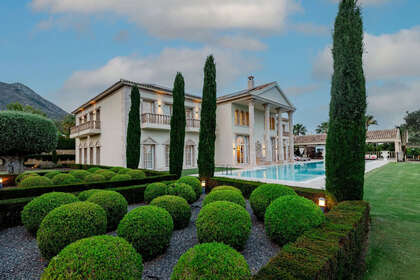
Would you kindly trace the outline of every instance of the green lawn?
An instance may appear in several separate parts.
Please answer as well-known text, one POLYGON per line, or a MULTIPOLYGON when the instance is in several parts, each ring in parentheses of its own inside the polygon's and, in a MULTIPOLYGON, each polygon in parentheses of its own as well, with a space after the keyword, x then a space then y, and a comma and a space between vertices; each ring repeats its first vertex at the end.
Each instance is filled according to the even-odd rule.
POLYGON ((367 271, 365 279, 376 279, 380 280, 389 279, 420 279, 420 164, 414 163, 392 163, 371 172, 366 175, 365 186, 365 199, 371 204, 371 216, 372 220, 369 238, 369 248, 366 260, 367 262, 367 271))

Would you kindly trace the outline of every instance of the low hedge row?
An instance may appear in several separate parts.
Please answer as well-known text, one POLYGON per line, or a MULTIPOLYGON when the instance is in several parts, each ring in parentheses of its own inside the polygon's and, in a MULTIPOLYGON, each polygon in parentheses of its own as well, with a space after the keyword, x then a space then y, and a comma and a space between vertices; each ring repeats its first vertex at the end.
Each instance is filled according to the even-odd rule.
MULTIPOLYGON (((111 166, 95 165, 77 164, 65 164, 62 166, 66 168, 77 169, 84 169, 86 170, 94 167, 102 169, 109 169, 114 168, 111 166)), ((163 171, 158 171, 146 169, 139 169, 137 170, 141 170, 145 172, 146 176, 169 175, 169 172, 163 171)))
POLYGON ((254 280, 287 279, 293 280, 302 279, 360 279, 365 269, 364 262, 364 252, 369 229, 369 203, 362 201, 345 201, 337 205, 330 211, 326 215, 326 221, 322 226, 309 230, 299 237, 295 242, 289 243, 283 247, 279 254, 270 260, 253 278, 254 280))

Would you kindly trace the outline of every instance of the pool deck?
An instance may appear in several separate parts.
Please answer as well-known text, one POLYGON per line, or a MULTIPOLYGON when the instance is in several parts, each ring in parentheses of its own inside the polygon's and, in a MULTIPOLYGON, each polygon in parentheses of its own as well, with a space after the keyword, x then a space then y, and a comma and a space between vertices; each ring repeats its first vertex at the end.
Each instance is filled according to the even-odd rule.
MULTIPOLYGON (((325 190, 325 176, 320 176, 316 178, 310 180, 298 182, 296 181, 292 181, 282 180, 263 178, 255 178, 243 177, 232 175, 227 175, 222 172, 217 172, 214 176, 231 178, 251 181, 255 181, 259 182, 281 184, 291 186, 307 188, 320 189, 325 190)), ((371 161, 366 162, 365 173, 369 172, 375 169, 383 166, 391 162, 395 162, 392 160, 377 160, 371 161)), ((261 166, 256 168, 248 169, 241 169, 244 170, 251 170, 264 169, 269 166, 261 166)), ((317 162, 315 161, 309 161, 312 162, 317 162)))

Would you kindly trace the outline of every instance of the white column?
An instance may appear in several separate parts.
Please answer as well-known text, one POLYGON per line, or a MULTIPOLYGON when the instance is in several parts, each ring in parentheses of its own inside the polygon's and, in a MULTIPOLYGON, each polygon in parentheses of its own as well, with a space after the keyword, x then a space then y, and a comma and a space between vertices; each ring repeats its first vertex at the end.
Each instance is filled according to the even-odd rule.
POLYGON ((294 162, 294 143, 293 126, 293 111, 289 111, 288 113, 289 131, 289 147, 290 161, 294 162))
POLYGON ((272 161, 271 145, 270 140, 270 133, 269 135, 270 129, 270 105, 268 104, 264 104, 265 112, 265 128, 264 132, 265 152, 265 160, 268 161, 272 161))
POLYGON ((255 146, 254 127, 254 101, 252 100, 250 100, 248 104, 249 110, 249 135, 250 157, 249 162, 251 166, 255 166, 256 164, 256 157, 255 146))
POLYGON ((283 161, 284 160, 283 145, 284 145, 283 140, 283 135, 282 116, 282 112, 280 108, 278 109, 277 110, 277 132, 278 140, 277 138, 278 155, 279 161, 283 161))

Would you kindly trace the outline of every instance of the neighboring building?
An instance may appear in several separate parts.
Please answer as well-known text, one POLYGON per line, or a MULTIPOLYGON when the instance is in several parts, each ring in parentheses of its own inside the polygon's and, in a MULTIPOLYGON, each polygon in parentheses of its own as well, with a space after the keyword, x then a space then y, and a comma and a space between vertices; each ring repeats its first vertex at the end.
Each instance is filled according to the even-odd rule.
MULTIPOLYGON (((76 126, 71 129, 71 138, 76 138, 76 163, 116 166, 126 166, 126 133, 131 100, 130 95, 132 87, 136 85, 139 89, 141 98, 141 158, 139 167, 148 169, 165 170, 169 169, 170 120, 172 112, 172 93, 170 89, 157 85, 137 83, 125 80, 121 80, 116 83, 72 112, 76 117, 76 126)), ((292 116, 295 109, 275 82, 255 87, 253 77, 249 77, 248 89, 232 94, 218 97, 217 104, 216 151, 215 159, 217 165, 247 166, 293 159, 293 135, 289 134, 293 126, 292 116), (287 113, 288 119, 282 117, 287 113)), ((200 121, 201 97, 185 94, 185 104, 187 121, 186 126, 184 164, 184 168, 196 168, 197 164, 200 121)))

